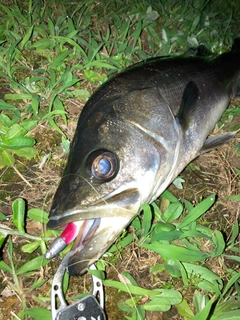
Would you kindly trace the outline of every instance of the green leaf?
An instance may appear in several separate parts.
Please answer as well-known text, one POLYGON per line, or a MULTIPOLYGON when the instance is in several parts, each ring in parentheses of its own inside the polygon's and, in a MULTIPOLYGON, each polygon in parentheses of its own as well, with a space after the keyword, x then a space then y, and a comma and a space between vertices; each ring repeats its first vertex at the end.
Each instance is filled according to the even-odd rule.
POLYGON ((27 119, 28 120, 24 120, 21 124, 21 128, 22 126, 27 132, 31 131, 34 127, 35 128, 38 123, 38 121, 37 120, 27 119))
MULTIPOLYGON (((14 161, 14 157, 6 150, 4 150, 1 152, 0 153, 0 168, 3 168, 5 166, 11 166, 13 165, 15 160, 14 161)), ((1 149, 0 150, 1 151, 1 149)))
POLYGON ((176 246, 174 245, 162 244, 158 242, 154 242, 150 244, 142 244, 141 246, 145 248, 153 251, 161 255, 163 258, 177 260, 187 262, 191 262, 202 261, 209 257, 210 256, 206 253, 202 252, 199 250, 194 251, 192 250, 187 249, 183 247, 176 246))
POLYGON ((23 38, 19 44, 19 47, 21 51, 22 51, 25 45, 30 38, 33 32, 34 25, 32 25, 27 31, 26 30, 23 38))
POLYGON ((234 195, 226 197, 227 198, 230 200, 236 201, 240 201, 240 195, 234 195))
POLYGON ((108 252, 112 253, 120 249, 120 248, 124 248, 128 245, 133 241, 133 234, 128 234, 128 235, 124 237, 124 238, 117 242, 117 244, 112 245, 108 251, 108 252))
POLYGON ((215 245, 215 250, 213 252, 213 257, 220 256, 223 252, 225 248, 226 244, 225 245, 225 241, 221 232, 217 230, 215 231, 215 235, 213 235, 212 239, 215 245))
POLYGON ((3 220, 7 220, 8 219, 6 215, 4 215, 1 211, 0 213, 0 219, 3 220))
POLYGON ((104 280, 105 278, 105 274, 104 272, 100 270, 96 270, 88 269, 88 272, 96 277, 101 280, 104 280))
POLYGON ((42 256, 40 256, 33 259, 26 263, 17 270, 17 275, 23 274, 27 272, 37 270, 41 267, 43 267, 49 263, 49 260, 44 259, 44 257, 42 256))
POLYGON ((2 143, 3 147, 5 147, 9 149, 19 149, 28 147, 32 147, 35 143, 35 140, 33 138, 27 137, 14 137, 16 138, 7 139, 2 143))
POLYGON ((56 57, 50 65, 51 68, 55 68, 61 65, 67 57, 69 57, 70 54, 72 54, 72 51, 70 50, 68 50, 61 53, 61 54, 56 57))
MULTIPOLYGON (((224 292, 223 290, 222 296, 224 296, 228 291, 238 280, 239 278, 240 280, 240 273, 235 274, 231 279, 230 279, 225 287, 224 292)), ((240 308, 240 305, 239 306, 240 308)))
POLYGON ((171 195, 173 194, 169 192, 171 191, 166 190, 162 193, 161 197, 166 199, 170 201, 171 202, 178 202, 178 199, 173 195, 171 195))
POLYGON ((222 256, 228 259, 236 261, 240 263, 240 257, 239 256, 229 255, 223 254, 222 256))
POLYGON ((161 231, 161 229, 156 228, 155 227, 154 232, 151 238, 151 242, 159 241, 164 240, 168 241, 178 239, 181 237, 182 233, 182 231, 175 230, 171 231, 161 231))
POLYGON ((30 94, 24 93, 26 94, 21 93, 21 94, 16 93, 14 94, 5 94, 4 98, 7 100, 31 100, 32 96, 30 94))
POLYGON ((25 314, 35 320, 52 320, 51 311, 46 309, 47 308, 30 308, 32 309, 27 309, 25 310, 25 314))
POLYGON ((213 272, 210 270, 202 266, 188 263, 183 262, 183 265, 185 269, 187 272, 189 278, 194 278, 198 277, 200 279, 207 280, 212 283, 215 283, 216 281, 221 282, 221 278, 213 272))
POLYGON ((167 300, 166 298, 159 297, 143 305, 144 309, 150 311, 158 311, 165 312, 171 309, 171 303, 168 298, 167 300))
POLYGON ((214 204, 215 200, 215 196, 214 194, 204 200, 191 210, 189 213, 182 221, 179 225, 178 228, 181 229, 189 225, 190 223, 195 221, 203 214, 214 204))
POLYGON ((237 238, 239 234, 239 225, 238 221, 235 221, 233 229, 230 240, 228 241, 227 245, 232 247, 233 244, 234 246, 234 242, 237 238))
POLYGON ((214 314, 213 317, 211 317, 211 320, 239 320, 240 318, 240 310, 236 310, 232 311, 225 312, 221 315, 216 316, 218 317, 214 317, 214 314))
POLYGON ((217 298, 213 297, 212 298, 201 311, 201 312, 197 314, 197 315, 192 318, 192 320, 205 320, 209 319, 210 312, 213 305, 216 299, 217 298))
POLYGON ((145 295, 150 296, 157 295, 159 290, 150 290, 146 289, 136 286, 118 282, 119 281, 109 280, 105 280, 103 281, 104 285, 129 293, 137 295, 145 295))
POLYGON ((9 129, 5 136, 4 135, 4 140, 8 140, 19 137, 24 136, 27 132, 27 130, 22 127, 18 124, 13 124, 9 129))
POLYGON ((51 38, 46 38, 39 40, 35 42, 32 46, 33 48, 40 49, 50 49, 56 46, 55 40, 51 38))
POLYGON ((12 273, 12 271, 11 267, 7 265, 4 261, 0 261, 0 270, 6 271, 10 273, 12 273))
POLYGON ((21 249, 22 249, 23 252, 30 253, 34 252, 40 245, 40 241, 33 241, 33 242, 23 245, 21 249))
POLYGON ((179 218, 180 215, 182 214, 183 208, 182 204, 179 202, 174 202, 169 205, 163 215, 163 219, 168 222, 171 222, 179 218))
POLYGON ((188 320, 192 319, 192 318, 194 315, 189 305, 185 299, 180 303, 181 304, 176 305, 176 307, 180 316, 184 317, 184 320, 188 320))
POLYGON ((19 231, 23 233, 25 232, 25 210, 26 206, 25 201, 21 198, 17 198, 19 199, 14 200, 12 204, 13 220, 14 225, 18 230, 19 231))
POLYGON ((144 211, 142 223, 143 233, 144 231, 144 236, 145 236, 149 233, 152 223, 152 214, 150 205, 145 204, 143 205, 142 206, 142 210, 144 211))
POLYGON ((15 149, 13 150, 14 154, 18 155, 20 157, 25 157, 26 159, 30 159, 34 157, 36 154, 37 150, 31 147, 24 147, 20 149, 15 149))
POLYGON ((48 213, 40 209, 36 208, 32 208, 28 210, 28 214, 27 212, 29 218, 33 220, 41 223, 46 223, 47 225, 48 221, 48 213))
POLYGON ((182 296, 181 295, 178 291, 174 290, 161 289, 161 290, 160 294, 156 295, 151 297, 151 301, 143 306, 144 308, 145 309, 151 311, 167 311, 170 309, 171 305, 179 304, 182 300, 182 296))

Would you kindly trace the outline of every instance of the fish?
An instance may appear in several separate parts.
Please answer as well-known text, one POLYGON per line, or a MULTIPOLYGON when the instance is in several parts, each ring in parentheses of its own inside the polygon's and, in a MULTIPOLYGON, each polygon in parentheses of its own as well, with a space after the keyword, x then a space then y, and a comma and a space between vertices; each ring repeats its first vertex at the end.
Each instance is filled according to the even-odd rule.
POLYGON ((75 241, 71 249, 72 254, 68 267, 69 275, 76 276, 83 274, 89 266, 99 259, 138 213, 142 205, 155 201, 189 163, 202 153, 211 151, 232 139, 236 133, 225 133, 208 137, 230 102, 239 93, 240 63, 240 42, 238 38, 234 43, 231 50, 216 57, 183 56, 150 58, 134 65, 105 82, 87 101, 80 115, 65 169, 52 203, 49 217, 48 228, 63 230, 62 234, 50 245, 45 257, 50 260, 71 242, 75 241))

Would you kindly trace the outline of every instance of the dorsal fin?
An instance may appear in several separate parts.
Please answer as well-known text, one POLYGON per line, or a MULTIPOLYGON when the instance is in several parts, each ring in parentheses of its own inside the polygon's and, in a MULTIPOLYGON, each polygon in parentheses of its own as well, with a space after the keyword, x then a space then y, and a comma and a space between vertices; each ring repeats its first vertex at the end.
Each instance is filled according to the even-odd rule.
POLYGON ((196 106, 197 101, 199 97, 199 91, 198 87, 194 81, 190 81, 186 86, 184 90, 182 99, 179 111, 177 115, 177 119, 178 118, 180 123, 185 130, 189 127, 190 122, 196 106))

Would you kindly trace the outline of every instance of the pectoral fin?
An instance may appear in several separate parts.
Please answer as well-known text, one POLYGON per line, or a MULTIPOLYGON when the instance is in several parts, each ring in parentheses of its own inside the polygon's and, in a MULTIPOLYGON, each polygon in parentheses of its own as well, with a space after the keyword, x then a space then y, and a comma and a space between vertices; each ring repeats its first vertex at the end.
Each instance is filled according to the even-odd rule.
POLYGON ((195 82, 191 81, 185 87, 181 103, 179 111, 177 115, 177 117, 180 123, 185 131, 189 127, 189 123, 190 123, 193 116, 196 105, 199 95, 199 91, 198 87, 195 82))
POLYGON ((228 142, 236 136, 237 131, 233 132, 231 132, 220 134, 213 136, 209 137, 205 142, 203 146, 200 151, 200 154, 203 154, 219 147, 228 142))

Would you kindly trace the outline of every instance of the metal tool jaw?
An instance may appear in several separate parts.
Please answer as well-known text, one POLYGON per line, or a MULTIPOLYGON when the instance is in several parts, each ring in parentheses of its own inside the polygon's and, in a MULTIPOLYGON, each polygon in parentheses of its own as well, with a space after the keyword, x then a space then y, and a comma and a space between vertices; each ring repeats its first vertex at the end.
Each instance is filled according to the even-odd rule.
MULTIPOLYGON (((64 258, 59 266, 57 271, 53 279, 51 293, 51 302, 52 320, 107 320, 104 311, 104 295, 102 281, 93 275, 92 276, 93 287, 92 294, 89 294, 75 302, 74 304, 68 305, 64 297, 63 292, 62 283, 63 285, 63 278, 67 268, 69 259, 73 254, 73 252, 69 252, 64 258)), ((93 264, 89 269, 97 269, 93 264)))

